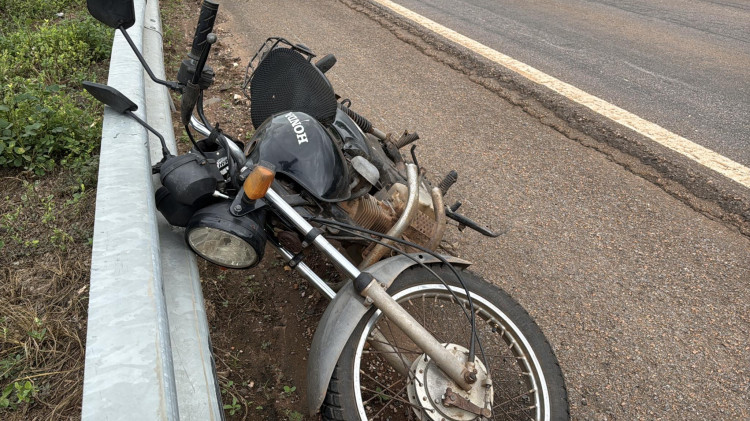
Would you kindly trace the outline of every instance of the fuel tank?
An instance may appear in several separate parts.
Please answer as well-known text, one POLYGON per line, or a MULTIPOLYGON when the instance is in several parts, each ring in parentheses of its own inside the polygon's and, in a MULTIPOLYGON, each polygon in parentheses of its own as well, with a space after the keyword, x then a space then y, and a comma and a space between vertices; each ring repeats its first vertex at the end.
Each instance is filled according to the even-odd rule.
POLYGON ((343 155, 326 130, 319 122, 307 114, 300 112, 282 112, 269 117, 256 131, 251 140, 256 145, 249 157, 253 162, 266 161, 276 166, 276 171, 292 179, 319 200, 330 202, 346 201, 350 196, 348 171, 343 155))

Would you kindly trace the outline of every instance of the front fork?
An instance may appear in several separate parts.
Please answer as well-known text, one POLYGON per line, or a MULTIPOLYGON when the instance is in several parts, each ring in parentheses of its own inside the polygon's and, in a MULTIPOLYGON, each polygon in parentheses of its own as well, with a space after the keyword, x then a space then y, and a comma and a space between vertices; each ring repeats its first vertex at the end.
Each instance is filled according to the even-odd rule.
MULTIPOLYGON (((267 191, 265 198, 275 208, 304 235, 306 242, 313 244, 331 259, 350 279, 354 280, 355 287, 358 292, 387 316, 445 372, 458 386, 467 391, 471 389, 476 379, 471 362, 462 363, 436 340, 431 334, 390 296, 380 282, 366 272, 362 272, 344 256, 310 224, 301 216, 277 193, 272 188, 267 191)), ((331 289, 323 282, 321 286, 316 283, 316 287, 324 291, 331 289)))

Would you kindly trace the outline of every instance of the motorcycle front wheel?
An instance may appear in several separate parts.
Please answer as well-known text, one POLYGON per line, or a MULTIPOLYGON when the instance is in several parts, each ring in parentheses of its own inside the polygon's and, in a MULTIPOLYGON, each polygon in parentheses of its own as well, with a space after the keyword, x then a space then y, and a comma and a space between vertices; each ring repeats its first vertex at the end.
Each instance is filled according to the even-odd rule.
MULTIPOLYGON (((336 421, 369 420, 530 420, 563 420, 569 418, 567 394, 559 364, 550 346, 537 325, 524 309, 503 291, 470 272, 458 269, 473 301, 477 333, 481 346, 476 346, 476 357, 480 371, 484 370, 492 380, 491 398, 479 399, 492 415, 485 417, 444 404, 446 384, 424 372, 442 373, 430 368, 429 358, 384 315, 373 308, 362 319, 343 350, 329 384, 322 412, 322 419, 336 421)), ((470 339, 470 324, 466 315, 468 311, 466 292, 449 268, 443 265, 430 265, 431 269, 445 281, 445 286, 422 266, 415 266, 402 272, 387 291, 447 348, 468 351, 470 339)))

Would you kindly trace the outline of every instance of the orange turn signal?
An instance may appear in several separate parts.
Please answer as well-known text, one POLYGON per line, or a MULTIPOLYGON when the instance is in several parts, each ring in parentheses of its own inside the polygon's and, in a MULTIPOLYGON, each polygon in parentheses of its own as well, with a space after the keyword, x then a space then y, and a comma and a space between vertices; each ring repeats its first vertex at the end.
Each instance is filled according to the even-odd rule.
POLYGON ((251 200, 256 200, 264 197, 267 191, 270 187, 274 179, 275 175, 274 169, 268 168, 259 164, 255 166, 255 167, 248 176, 243 185, 243 189, 246 197, 251 200))

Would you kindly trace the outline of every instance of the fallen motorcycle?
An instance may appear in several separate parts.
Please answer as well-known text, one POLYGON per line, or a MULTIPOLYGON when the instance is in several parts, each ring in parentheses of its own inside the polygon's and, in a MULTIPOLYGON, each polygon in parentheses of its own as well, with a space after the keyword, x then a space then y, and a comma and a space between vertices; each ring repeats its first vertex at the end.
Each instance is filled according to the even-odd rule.
POLYGON ((279 38, 269 38, 249 62, 243 88, 251 103, 251 120, 256 132, 245 145, 211 125, 203 110, 203 92, 211 86, 215 73, 205 64, 215 36, 212 31, 219 4, 204 0, 190 55, 183 61, 176 82, 157 80, 125 32, 135 21, 132 1, 88 0, 88 9, 95 18, 123 33, 152 79, 182 94, 181 120, 194 147, 186 155, 171 155, 162 137, 132 113, 137 106, 112 87, 88 82, 83 85, 93 96, 119 112, 129 114, 162 140, 163 159, 152 167, 163 185, 155 193, 157 207, 170 224, 185 228, 185 241, 197 255, 224 268, 243 269, 259 264, 267 244, 331 301, 315 332, 309 355, 306 394, 310 415, 319 412, 325 420, 388 419, 451 420, 568 419, 567 394, 559 364, 543 334, 525 310, 502 290, 467 270, 470 262, 437 252, 450 219, 490 237, 497 235, 456 212, 461 202, 447 207, 443 198, 458 176, 453 172, 434 185, 420 169, 413 144, 419 137, 415 133, 387 134, 379 130, 336 94, 325 74, 337 61, 331 54, 318 60, 308 47, 279 38), (305 263, 313 248, 330 260, 342 274, 343 283, 328 284, 305 263), (411 163, 399 151, 411 144, 411 163), (193 130, 203 137, 196 141, 193 130))

